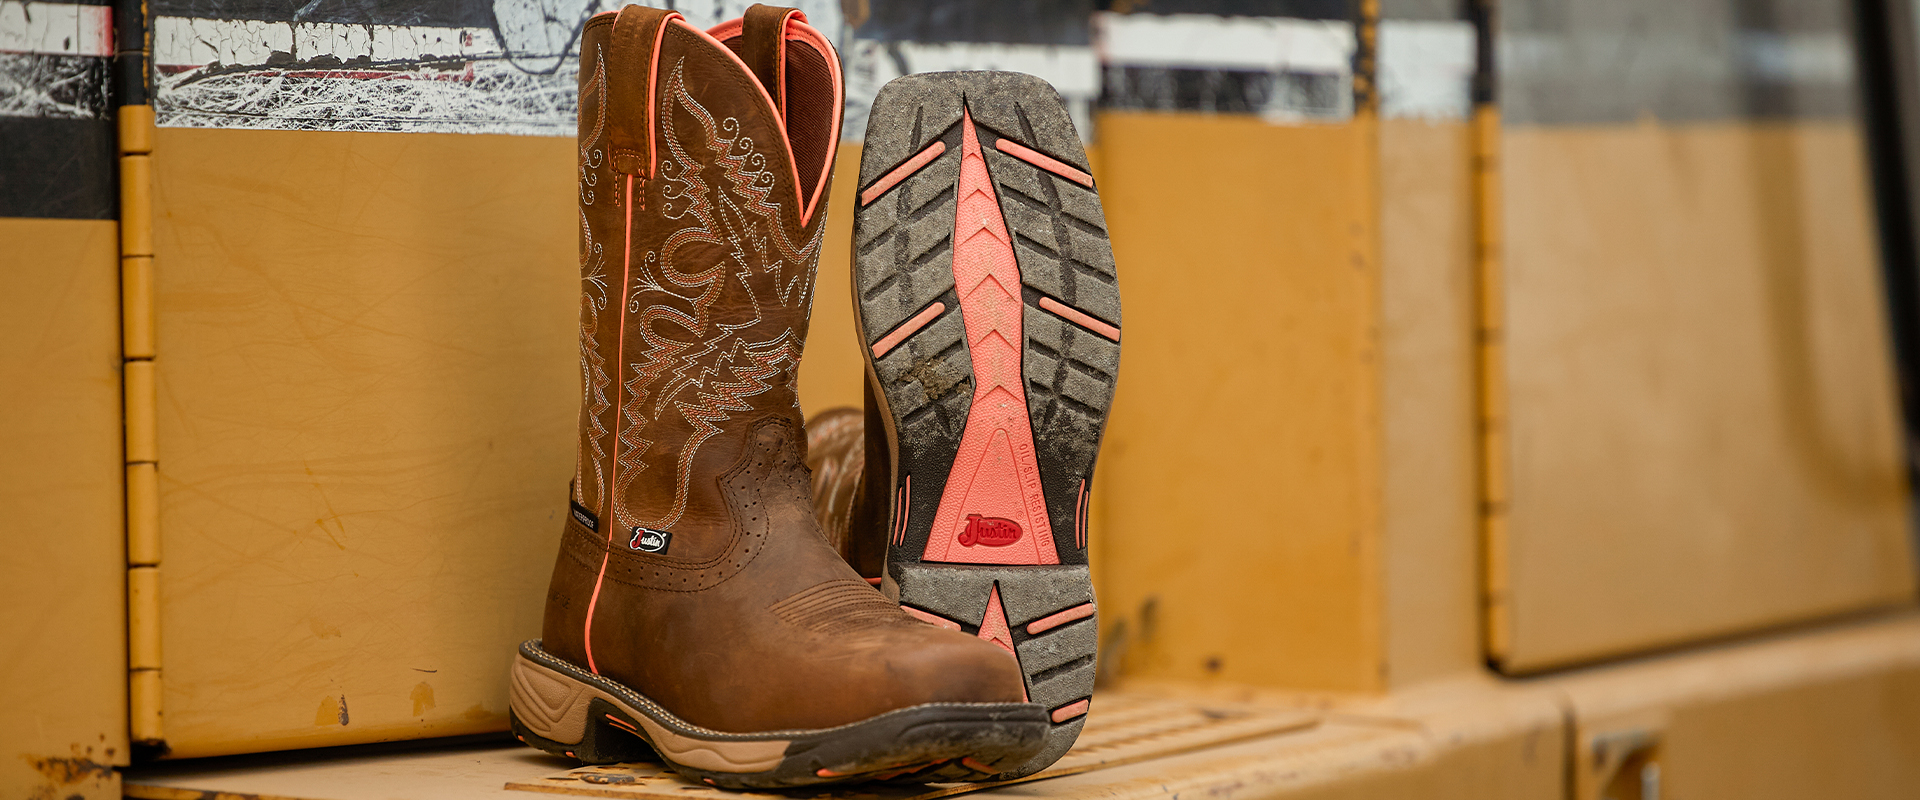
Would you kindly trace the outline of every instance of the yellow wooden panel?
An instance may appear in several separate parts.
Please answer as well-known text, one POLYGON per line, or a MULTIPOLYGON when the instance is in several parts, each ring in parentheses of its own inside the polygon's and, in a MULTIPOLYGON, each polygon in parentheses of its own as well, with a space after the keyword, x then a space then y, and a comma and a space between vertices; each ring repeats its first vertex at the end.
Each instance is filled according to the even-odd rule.
POLYGON ((1512 489, 1504 566, 1509 670, 1535 669, 1876 605, 1911 601, 1914 585, 1901 445, 1862 145, 1850 124, 1821 122, 1662 124, 1648 123, 1588 127, 1509 127, 1503 153, 1507 365, 1512 489))
POLYGON ((180 757, 498 730, 505 727, 507 662, 519 640, 536 636, 573 465, 577 398, 577 221, 572 140, 475 135, 225 131, 162 128, 154 142, 155 276, 165 729, 173 754, 180 757))
POLYGON ((826 209, 827 217, 807 340, 799 375, 800 400, 807 418, 832 407, 861 408, 865 375, 864 358, 854 326, 854 299, 851 285, 852 229, 858 185, 859 161, 862 149, 858 143, 843 143, 837 157, 833 184, 826 209))
POLYGON ((1097 475, 1100 600, 1108 650, 1131 674, 1244 681, 1303 687, 1366 689, 1382 685, 1378 585, 1380 435, 1377 371, 1379 325, 1372 122, 1284 127, 1245 117, 1115 112, 1101 115, 1101 194, 1122 279, 1126 329, 1119 386, 1097 475))
POLYGON ((127 763, 125 584, 122 484, 118 237, 113 221, 0 219, 0 400, 0 542, 7 550, 0 564, 0 684, 0 797, 118 797, 118 776, 108 766, 127 763))
POLYGON ((1477 670, 1484 662, 1479 642, 1477 461, 1471 177, 1469 128, 1467 122, 1388 119, 1380 123, 1380 190, 1382 342, 1381 374, 1384 474, 1382 541, 1386 678, 1391 687, 1477 670))

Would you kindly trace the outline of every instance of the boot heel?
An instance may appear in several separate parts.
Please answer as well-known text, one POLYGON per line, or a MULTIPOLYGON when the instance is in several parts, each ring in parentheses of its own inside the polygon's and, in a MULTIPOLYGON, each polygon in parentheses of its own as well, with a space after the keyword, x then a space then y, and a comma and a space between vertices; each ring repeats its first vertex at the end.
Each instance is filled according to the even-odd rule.
POLYGON ((588 765, 662 761, 659 755, 641 738, 620 725, 606 720, 624 717, 611 703, 595 698, 586 706, 591 715, 586 722, 583 736, 578 743, 568 744, 545 738, 534 732, 520 719, 517 713, 510 711, 511 728, 516 738, 523 743, 554 755, 572 758, 588 765))
POLYGON ((534 665, 523 656, 517 656, 511 672, 510 721, 512 732, 519 741, 549 753, 576 759, 586 765, 660 760, 654 750, 639 735, 635 720, 586 685, 534 665))

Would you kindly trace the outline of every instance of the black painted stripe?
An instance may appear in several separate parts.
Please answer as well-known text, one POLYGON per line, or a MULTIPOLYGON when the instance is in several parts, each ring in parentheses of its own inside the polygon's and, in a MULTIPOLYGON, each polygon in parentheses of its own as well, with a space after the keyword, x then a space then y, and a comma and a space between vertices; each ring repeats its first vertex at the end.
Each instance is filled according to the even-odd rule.
POLYGON ((1203 14, 1227 16, 1285 17, 1307 19, 1336 20, 1352 20, 1357 18, 1357 2, 1353 0, 1104 0, 1100 4, 1102 10, 1133 13, 1138 12, 1161 14, 1203 14))
POLYGON ((931 43, 959 42, 1085 46, 1091 43, 1090 22, 1095 3, 1091 0, 1056 0, 1039 4, 1027 0, 869 0, 866 19, 847 19, 848 24, 854 26, 856 38, 931 43))
POLYGON ((113 123, 103 119, 48 119, 21 117, 0 117, 0 164, 0 217, 25 217, 81 219, 114 219, 117 215, 117 175, 113 123))

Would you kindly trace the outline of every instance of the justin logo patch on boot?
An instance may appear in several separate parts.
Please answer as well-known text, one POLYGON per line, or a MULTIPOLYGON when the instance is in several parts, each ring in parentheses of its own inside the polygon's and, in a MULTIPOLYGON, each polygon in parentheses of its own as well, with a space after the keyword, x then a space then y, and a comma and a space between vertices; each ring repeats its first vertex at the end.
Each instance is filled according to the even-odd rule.
POLYGON ((670 545, 672 535, 670 532, 635 526, 629 548, 637 551, 651 553, 665 553, 670 545))
POLYGON ((977 545, 991 547, 1007 546, 1019 540, 1022 535, 1022 528, 1017 522, 1002 518, 987 517, 977 514, 968 514, 966 526, 958 537, 959 544, 969 547, 977 545))

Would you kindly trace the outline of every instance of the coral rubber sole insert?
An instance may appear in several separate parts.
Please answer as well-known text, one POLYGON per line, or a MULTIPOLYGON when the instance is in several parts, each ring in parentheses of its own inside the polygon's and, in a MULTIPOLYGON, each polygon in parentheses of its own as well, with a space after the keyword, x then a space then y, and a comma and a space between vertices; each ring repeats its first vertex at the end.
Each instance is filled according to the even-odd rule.
POLYGON ((1118 373, 1121 321, 1118 285, 1099 197, 1081 142, 1056 91, 1035 77, 1011 73, 957 72, 905 76, 890 83, 875 98, 863 151, 854 234, 854 291, 872 384, 892 455, 891 496, 887 576, 907 613, 925 622, 966 632, 1008 650, 1020 663, 1030 701, 1048 710, 1049 730, 1042 755, 1000 777, 1027 775, 1052 763, 1072 745, 1091 710, 1098 617, 1088 572, 1086 521, 1093 469, 1118 373))
POLYGON ((1040 484, 1039 471, 1021 372, 1023 335, 1020 271, 969 113, 963 109, 961 166, 958 183, 951 264, 972 363, 973 396, 966 423, 924 551, 923 561, 998 564, 1059 564, 1040 484))

